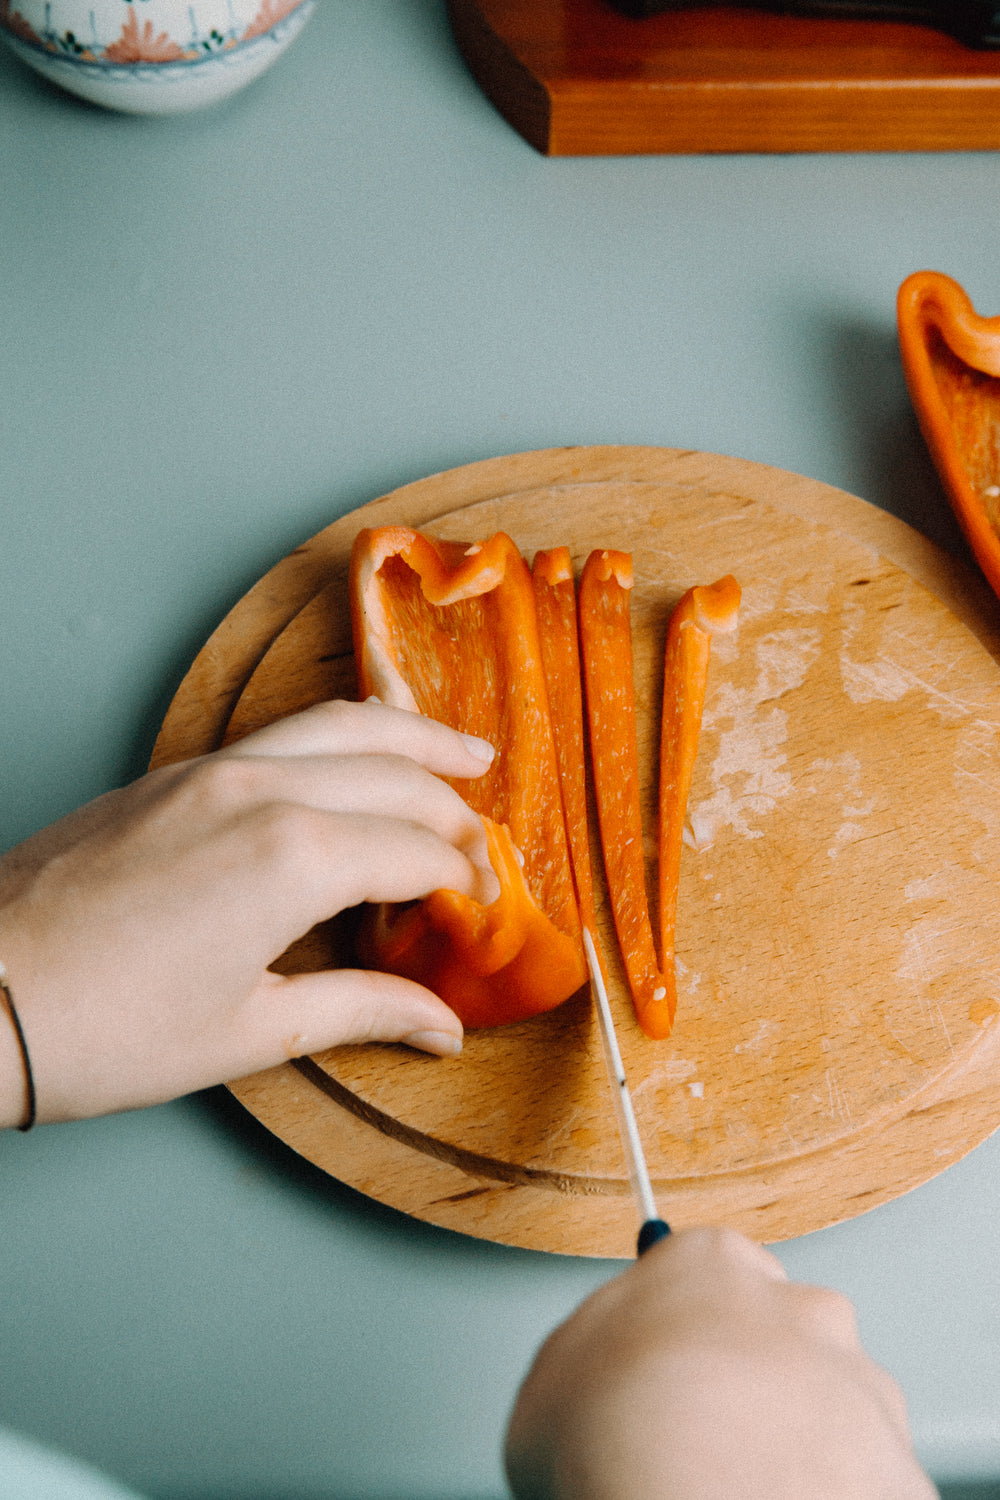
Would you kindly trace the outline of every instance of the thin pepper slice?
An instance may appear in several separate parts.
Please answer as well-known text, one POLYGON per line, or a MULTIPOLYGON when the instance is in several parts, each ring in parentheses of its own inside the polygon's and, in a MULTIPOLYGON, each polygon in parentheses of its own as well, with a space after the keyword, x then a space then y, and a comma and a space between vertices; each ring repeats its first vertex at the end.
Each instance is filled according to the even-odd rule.
POLYGON ((684 594, 671 614, 665 647, 661 725, 659 781, 658 879, 659 950, 662 966, 673 976, 676 917, 684 823, 700 733, 707 684, 712 634, 732 631, 737 625, 742 590, 731 574, 711 585, 694 587, 684 594))
POLYGON ((361 531, 353 548, 350 588, 360 695, 375 694, 387 704, 419 712, 492 742, 496 759, 482 778, 452 783, 486 825, 491 861, 502 886, 499 900, 487 908, 455 892, 436 892, 416 905, 372 913, 361 942, 365 959, 375 966, 419 980, 437 991, 468 1027, 504 1024, 554 1007, 576 992, 586 977, 530 573, 514 543, 502 532, 479 544, 440 542, 404 526, 361 531))
POLYGON ((595 934, 597 930, 587 811, 585 729, 575 582, 570 551, 564 546, 535 554, 532 570, 543 669, 547 687, 571 861, 581 922, 595 934))
POLYGON ((687 592, 672 614, 665 653, 663 706, 661 725, 658 852, 659 860, 658 921, 659 952, 654 939, 647 894, 640 794, 629 597, 634 580, 630 554, 602 550, 589 556, 580 583, 580 622, 592 762, 606 874, 616 928, 637 1018, 644 1033, 657 1040, 671 1035, 677 1004, 674 953, 676 906, 683 827, 704 702, 711 632, 734 627, 741 591, 733 578, 687 592))
POLYGON ((634 581, 631 555, 620 551, 604 550, 589 554, 579 585, 579 619, 592 767, 605 872, 619 946, 639 1024, 648 1036, 662 1039, 670 1034, 676 1002, 672 977, 661 973, 650 921, 644 858, 630 616, 630 593, 634 581))
POLYGON ((926 442, 949 499, 974 554, 995 593, 1000 594, 1000 453, 996 439, 1000 418, 1000 317, 979 317, 964 289, 949 276, 933 271, 919 271, 902 282, 897 299, 897 321, 902 362, 911 398, 926 442))

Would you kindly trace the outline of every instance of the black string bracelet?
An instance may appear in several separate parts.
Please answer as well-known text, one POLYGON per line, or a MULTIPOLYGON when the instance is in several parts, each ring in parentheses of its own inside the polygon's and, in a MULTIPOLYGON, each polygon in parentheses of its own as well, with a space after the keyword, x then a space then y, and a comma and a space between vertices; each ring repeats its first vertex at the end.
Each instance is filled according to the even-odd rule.
POLYGON ((27 1106, 26 1118, 17 1128, 23 1132, 30 1130, 36 1122, 36 1097, 33 1073, 27 1044, 9 985, 5 966, 0 960, 0 989, 21 1053, 25 1082, 27 1106))

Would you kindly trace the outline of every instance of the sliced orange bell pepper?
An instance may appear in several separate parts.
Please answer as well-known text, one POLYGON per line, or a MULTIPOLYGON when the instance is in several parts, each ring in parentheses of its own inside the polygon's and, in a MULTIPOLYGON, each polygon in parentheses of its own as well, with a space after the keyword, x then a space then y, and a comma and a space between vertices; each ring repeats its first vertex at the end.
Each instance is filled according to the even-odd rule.
POLYGON ((979 317, 961 285, 939 272, 919 271, 902 282, 897 299, 897 321, 902 362, 911 397, 926 442, 952 506, 976 558, 994 591, 1000 596, 1000 455, 997 448, 997 429, 1000 422, 1000 317, 979 317))
POLYGON ((736 629, 741 598, 740 586, 730 574, 714 584, 692 588, 680 600, 670 616, 664 659, 659 780, 658 881, 659 950, 662 964, 673 976, 676 917, 684 823, 699 739, 707 684, 712 635, 736 629))
POLYGON ((596 936, 596 919, 587 812, 585 730, 575 584, 570 551, 565 546, 535 555, 532 571, 543 668, 547 686, 569 847, 580 917, 584 925, 596 936))
POLYGON ((455 892, 436 892, 415 906, 374 912, 362 940, 363 956, 377 967, 416 979, 434 989, 469 1027, 503 1024, 552 1008, 578 990, 586 976, 530 572, 510 538, 501 533, 480 544, 441 543, 403 526, 361 531, 353 548, 350 587, 359 686, 362 696, 376 694, 384 703, 417 711, 492 742, 497 756, 484 777, 454 785, 486 824, 491 860, 502 886, 499 900, 487 909, 455 892))
POLYGON ((618 551, 591 552, 584 567, 579 586, 579 620, 592 768, 607 883, 618 940, 636 1013, 644 1033, 655 1038, 669 1037, 676 1003, 673 984, 660 972, 649 915, 643 842, 630 619, 630 592, 634 582, 631 555, 618 551))
POLYGON ((611 550, 591 553, 580 580, 579 608, 592 764, 606 875, 618 939, 639 1024, 650 1038, 665 1039, 672 1030, 677 1004, 674 959, 674 932, 680 855, 684 818, 700 728, 712 629, 733 629, 741 591, 732 578, 686 593, 671 616, 665 658, 659 801, 659 955, 653 934, 647 892, 640 793, 629 597, 634 582, 631 555, 611 550))

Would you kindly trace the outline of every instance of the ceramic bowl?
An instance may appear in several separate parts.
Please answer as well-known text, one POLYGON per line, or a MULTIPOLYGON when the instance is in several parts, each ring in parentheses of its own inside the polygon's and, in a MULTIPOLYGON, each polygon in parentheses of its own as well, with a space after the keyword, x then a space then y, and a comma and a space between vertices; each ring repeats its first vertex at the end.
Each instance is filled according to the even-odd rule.
POLYGON ((302 29, 315 8, 316 0, 0 0, 0 34, 27 64, 66 89, 94 103, 129 113, 157 115, 176 113, 215 103, 252 81, 277 59, 302 29))

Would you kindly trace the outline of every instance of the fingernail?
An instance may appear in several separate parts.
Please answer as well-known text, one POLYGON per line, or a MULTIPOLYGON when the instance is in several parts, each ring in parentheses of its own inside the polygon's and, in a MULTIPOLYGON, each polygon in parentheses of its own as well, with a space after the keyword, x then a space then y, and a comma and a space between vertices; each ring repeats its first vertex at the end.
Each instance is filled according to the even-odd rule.
POLYGON ((369 704, 377 704, 381 705, 382 701, 377 695, 371 693, 364 701, 369 704))
POLYGON ((488 764, 493 760, 495 753, 494 747, 487 740, 468 734, 463 734, 462 739, 470 754, 488 764))
POLYGON ((462 1038, 451 1033, 431 1030, 418 1030, 401 1039, 403 1043, 417 1049, 443 1057, 455 1057, 461 1053, 463 1044, 462 1038))

